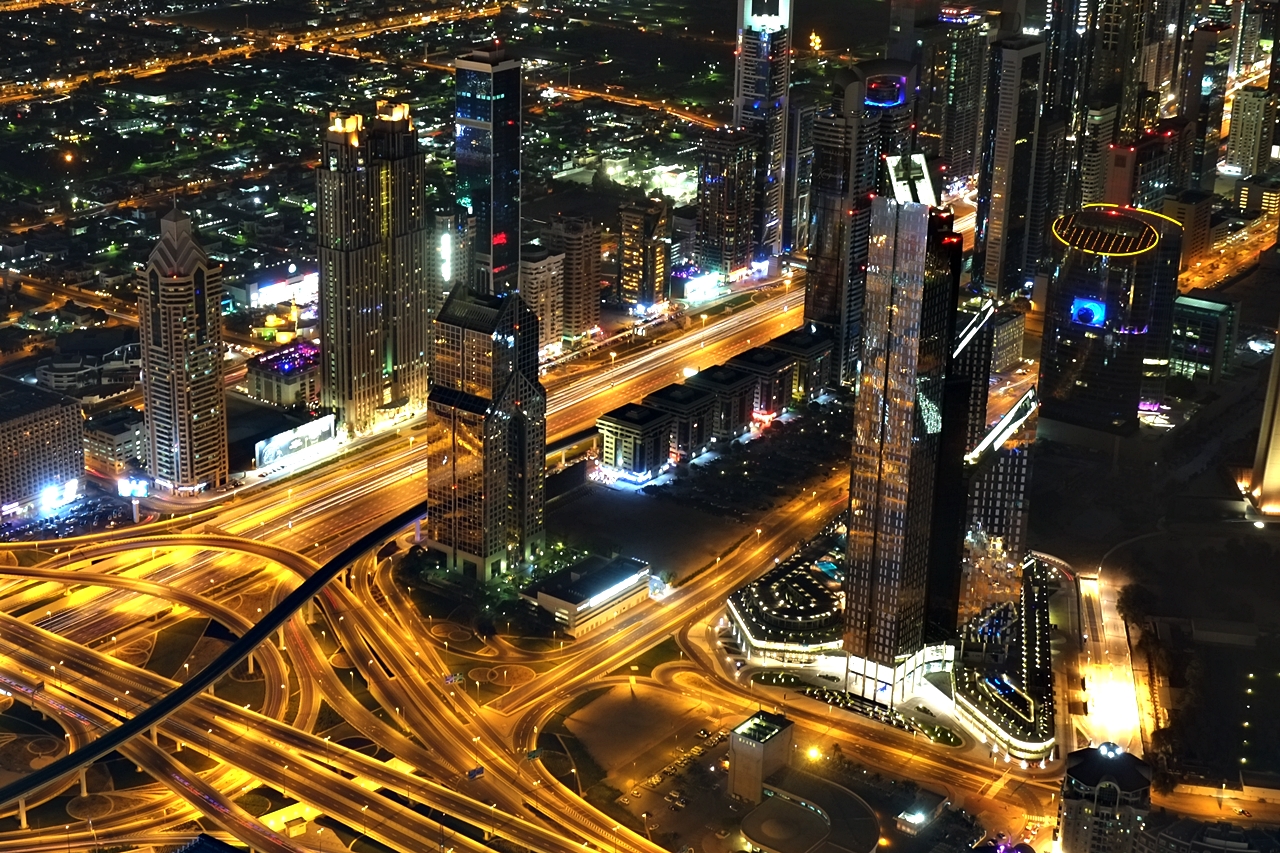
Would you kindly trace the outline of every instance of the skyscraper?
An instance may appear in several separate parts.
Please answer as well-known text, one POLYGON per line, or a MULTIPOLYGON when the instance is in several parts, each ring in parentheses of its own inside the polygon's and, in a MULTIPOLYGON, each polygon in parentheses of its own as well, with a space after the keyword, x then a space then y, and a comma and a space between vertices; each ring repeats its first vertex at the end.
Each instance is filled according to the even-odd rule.
POLYGON ((670 281, 671 226, 668 204, 659 198, 645 201, 624 203, 620 208, 618 298, 626 304, 650 306, 667 301, 670 295, 670 281))
POLYGON ((756 170, 758 138, 742 130, 720 128, 705 135, 700 146, 695 262, 705 271, 719 274, 727 279, 731 274, 748 266, 754 257, 753 212, 755 208, 756 170))
POLYGON ((735 71, 734 124, 753 134, 758 144, 755 199, 753 210, 753 247, 758 259, 782 253, 782 243, 788 108, 790 85, 791 21, 791 0, 739 0, 738 29, 735 71))
POLYGON ((474 285, 483 292, 499 294, 518 288, 518 268, 521 243, 520 226, 522 84, 521 61, 507 57, 503 48, 479 48, 455 61, 456 136, 455 141, 457 201, 476 217, 474 285))
POLYGON ((1234 31, 1229 25, 1218 23, 1198 25, 1191 37, 1190 54, 1184 71, 1181 115, 1196 122, 1196 132, 1192 160, 1190 187, 1213 192, 1221 146, 1221 129, 1227 89, 1229 67, 1234 43, 1234 31))
POLYGON ((564 255, 563 297, 561 312, 562 323, 559 334, 566 340, 574 341, 584 337, 600 325, 601 265, 601 227, 588 217, 577 217, 557 215, 552 217, 542 236, 543 243, 553 252, 564 255))
POLYGON ((1230 132, 1227 142, 1226 168, 1244 177, 1262 174, 1268 170, 1271 160, 1272 137, 1274 132, 1276 107, 1274 96, 1263 86, 1248 86, 1238 91, 1234 98, 1231 115, 1230 132))
POLYGON ((335 113, 326 134, 317 175, 317 232, 322 339, 322 399, 349 435, 361 435, 397 417, 420 413, 426 405, 431 350, 431 322, 439 303, 439 293, 431 289, 431 267, 439 263, 431 248, 433 217, 426 204, 426 154, 420 151, 407 106, 379 103, 377 114, 366 127, 361 117, 335 113))
POLYGON ((806 99, 790 98, 787 137, 782 245, 785 253, 806 254, 809 244, 814 156, 814 123, 817 113, 817 105, 806 99))
POLYGON ((562 341, 564 295, 564 270, 565 256, 561 253, 552 253, 544 246, 526 245, 521 253, 520 270, 520 294, 538 319, 539 337, 538 342, 540 349, 562 341))
POLYGON ((974 241, 973 275, 1000 298, 1015 294, 1024 287, 1038 260, 1039 235, 1032 230, 1035 172, 1046 44, 1038 38, 1010 34, 992 43, 991 50, 974 241))
POLYGON ((969 7, 945 6, 935 22, 917 26, 915 30, 919 44, 920 101, 918 109, 918 142, 920 149, 944 161, 948 181, 959 181, 977 174, 981 163, 979 140, 983 129, 984 89, 986 82, 987 28, 984 14, 969 7))
POLYGON ((805 320, 826 329, 835 339, 833 380, 847 387, 855 381, 863 337, 862 310, 872 195, 888 184, 882 158, 911 153, 915 68, 909 62, 876 59, 837 72, 832 89, 832 103, 815 118, 812 214, 805 300, 805 320))
POLYGON ((888 705, 900 698, 908 661, 924 647, 930 537, 936 475, 943 428, 946 369, 952 349, 958 285, 951 247, 958 246, 958 235, 949 232, 950 217, 919 203, 901 203, 882 197, 872 201, 871 235, 867 267, 863 353, 854 412, 855 437, 851 476, 846 568, 846 650, 851 654, 849 691, 888 705))
POLYGON ((530 559, 544 543, 544 490, 546 396, 538 377, 538 320, 518 293, 495 297, 458 287, 445 302, 436 323, 436 356, 428 413, 429 469, 428 511, 424 533, 431 545, 447 554, 447 566, 483 582, 530 559))
POLYGON ((1062 216, 1051 227, 1058 250, 1058 261, 1047 292, 1039 390, 1044 418, 1123 436, 1136 430, 1140 408, 1159 406, 1168 372, 1173 307, 1180 256, 1180 226, 1161 214, 1133 209, 1096 206, 1062 216))
POLYGON ((1109 853, 1129 853, 1134 847, 1134 837, 1139 833, 1150 810, 1151 767, 1139 757, 1111 742, 1068 753, 1059 806, 1059 836, 1063 853, 1092 853, 1105 850, 1109 853))
POLYGON ((1273 356, 1254 463, 1248 484, 1247 495, 1257 509, 1264 514, 1271 515, 1280 514, 1280 359, 1273 356))
POLYGON ((206 488, 226 485, 228 474, 227 426, 222 371, 221 266, 211 262, 195 238, 190 217, 175 207, 161 219, 161 235, 140 275, 139 315, 142 359, 141 377, 150 447, 149 469, 158 487, 182 494, 193 494, 206 488))

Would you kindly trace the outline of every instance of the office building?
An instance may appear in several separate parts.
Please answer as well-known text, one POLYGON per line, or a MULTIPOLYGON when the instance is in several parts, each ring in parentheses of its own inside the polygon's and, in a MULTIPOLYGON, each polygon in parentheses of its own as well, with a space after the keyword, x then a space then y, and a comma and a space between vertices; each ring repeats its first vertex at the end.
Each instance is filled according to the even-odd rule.
POLYGON ((962 181, 978 173, 981 162, 979 143, 982 130, 988 41, 985 14, 970 7, 945 6, 934 21, 916 25, 915 30, 918 42, 919 94, 917 143, 919 150, 942 161, 948 183, 962 181))
POLYGON ((321 398, 348 436, 364 435, 395 420, 422 413, 427 401, 433 320, 441 294, 431 288, 433 214, 426 207, 426 154, 420 150, 407 106, 379 103, 376 116, 366 125, 361 116, 334 113, 324 139, 317 179, 316 229, 318 246, 322 363, 321 398))
POLYGON ((1017 366, 1023 359, 1023 343, 1025 334, 1026 318, 1024 313, 1010 309, 1000 309, 994 317, 994 345, 991 372, 1001 373, 1017 366))
POLYGON ((793 403, 795 360, 786 353, 763 344, 736 355, 727 362, 727 366, 744 371, 756 377, 756 387, 753 399, 753 417, 763 423, 767 423, 780 414, 793 403))
POLYGON ((549 250, 564 255, 564 273, 561 335, 566 341, 573 342, 586 337, 599 327, 601 291, 601 227, 590 218, 558 215, 552 217, 542 235, 542 240, 549 250))
POLYGON ((1021 292, 1033 272, 1040 253, 1040 235, 1031 228, 1038 128, 1042 104, 1045 45, 1039 38, 1008 34, 991 44, 982 155, 974 239, 973 277, 1001 298, 1021 292))
POLYGON ((1263 86, 1248 86, 1235 93, 1231 113, 1230 131, 1227 141, 1225 171, 1247 177, 1264 174, 1270 167, 1273 134, 1276 120, 1275 97, 1263 86))
POLYGON ((1085 131, 1080 147, 1080 166, 1081 202, 1086 205, 1105 202, 1109 169, 1111 161, 1110 152, 1117 138, 1117 104, 1088 107, 1084 125, 1085 131))
POLYGON ((1053 235, 1058 244, 1058 263, 1047 290, 1040 378, 1041 418, 1120 435, 1136 432, 1140 409, 1157 407, 1162 400, 1168 367, 1173 308, 1181 244, 1179 228, 1164 216, 1134 209, 1094 207, 1060 217, 1053 225, 1053 235))
POLYGON ((562 341, 565 294, 564 279, 565 255, 561 253, 553 253, 544 246, 527 245, 522 249, 520 263, 520 292, 525 302, 538 318, 539 339, 538 344, 540 350, 562 341))
POLYGON ((321 348, 309 341, 300 340, 254 357, 246 365, 245 387, 250 397, 282 408, 313 405, 320 403, 321 348))
POLYGON ((553 573, 520 592, 524 600, 552 614, 558 628, 570 637, 577 638, 613 620, 620 614, 649 600, 650 566, 643 561, 627 557, 617 557, 611 560, 600 556, 589 556, 578 563, 553 573))
POLYGON ((729 765, 728 794, 734 798, 751 803, 759 803, 763 797, 765 779, 788 764, 793 748, 793 723, 784 716, 764 711, 759 711, 733 729, 730 734, 728 755, 729 765))
POLYGON ((431 546, 445 553, 447 566, 483 582, 532 558, 544 546, 544 477, 546 437, 546 395, 538 379, 538 320, 519 295, 493 296, 459 288, 452 292, 437 317, 435 366, 428 411, 429 470, 441 474, 430 479, 424 536, 431 546))
POLYGON ((1239 303, 1215 294, 1211 291, 1197 290, 1175 298, 1170 359, 1170 373, 1193 379, 1203 379, 1214 385, 1233 370, 1235 347, 1239 339, 1239 303))
POLYGON ((6 518, 35 510, 46 512, 78 497, 84 469, 84 445, 83 418, 79 402, 72 398, 7 378, 0 378, 0 445, 3 449, 3 463, 0 467, 0 515, 6 518))
POLYGON ((667 203, 661 199, 650 199, 643 202, 625 202, 619 209, 619 264, 617 298, 625 304, 651 306, 666 302, 670 297, 670 278, 672 242, 670 217, 667 203))
POLYGON ((1169 153, 1170 179, 1170 193, 1193 187, 1194 157, 1198 126, 1194 118, 1180 116, 1161 120, 1157 125, 1156 133, 1164 139, 1169 153))
POLYGON ((785 185, 784 178, 789 107, 791 47, 791 0, 739 0, 734 99, 734 125, 753 135, 757 145, 755 190, 752 216, 753 250, 757 260, 781 254, 785 185))
POLYGON ((1171 178, 1170 149, 1166 139, 1155 131, 1148 131, 1132 144, 1111 145, 1109 149, 1109 166, 1103 202, 1153 210, 1161 210, 1165 196, 1173 190, 1171 178))
POLYGON ((715 394, 690 385, 672 383, 646 396, 642 401, 643 406, 665 412, 672 416, 672 453, 676 461, 686 461, 696 458, 710 449, 719 410, 719 405, 715 394))
POLYGON ((520 226, 522 87, 521 61, 507 57, 503 48, 479 48, 455 60, 455 121, 456 195, 459 204, 475 217, 474 278, 468 282, 484 293, 501 294, 517 288, 521 235, 520 226))
POLYGON ((1140 758, 1110 742, 1069 753, 1059 805, 1059 836, 1063 853, 1131 853, 1134 848, 1134 839, 1142 830, 1150 811, 1151 767, 1140 758))
POLYGON ((951 217, 922 204, 897 202, 881 197, 873 201, 866 292, 864 346, 854 410, 854 448, 851 475, 845 591, 846 607, 846 641, 850 672, 849 690, 869 700, 893 704, 908 691, 924 646, 931 532, 945 409, 946 372, 955 334, 959 237, 950 231, 951 217))
POLYGON ((1213 193, 1190 188, 1165 197, 1163 204, 1163 213, 1180 223, 1182 227, 1180 271, 1185 271, 1207 255, 1212 248, 1212 221, 1216 198, 1213 193))
POLYGON ((1280 178, 1264 175, 1256 175, 1249 177, 1237 179, 1235 186, 1235 207, 1241 210, 1254 210, 1271 217, 1280 215, 1280 178))
POLYGON ((800 98, 789 98, 786 154, 782 244, 784 253, 804 256, 808 252, 814 156, 814 123, 818 110, 816 103, 800 98))
POLYGON ((768 342, 765 346, 778 350, 792 357, 796 362, 795 379, 793 390, 796 402, 802 404, 817 400, 832 384, 833 340, 827 332, 814 325, 808 325, 787 332, 768 342))
POLYGON ((139 314, 143 364, 141 378, 148 430, 149 470, 158 487, 184 495, 227 484, 228 474, 227 425, 223 374, 221 265, 211 262, 194 235, 190 217, 175 207, 161 219, 161 236, 139 276, 139 314))
POLYGON ((741 130, 722 128, 705 134, 700 145, 695 258, 697 265, 705 272, 718 274, 725 279, 748 267, 754 257, 753 214, 755 208, 757 137, 741 130))
POLYGON ((149 459, 147 427, 143 413, 131 407, 123 407, 97 415, 84 421, 84 460, 86 469, 100 476, 112 478, 132 470, 144 470, 149 459))
POLYGON ((600 464, 608 471, 623 479, 635 482, 644 482, 659 474, 671 460, 672 429, 674 418, 670 413, 636 403, 627 403, 600 416, 596 423, 601 445, 600 464))
POLYGON ((752 422, 752 413, 757 387, 756 377, 746 371, 733 367, 718 365, 696 373, 686 380, 685 385, 711 393, 716 401, 716 410, 712 421, 711 433, 713 442, 729 442, 748 432, 752 422))
POLYGON ((1234 42, 1234 30, 1227 24, 1209 23, 1197 26, 1190 39, 1181 114, 1196 123, 1189 187, 1213 192, 1221 146, 1221 131, 1228 81, 1228 73, 1234 42))
POLYGON ((835 72, 831 104, 816 117, 814 128, 815 153, 812 196, 813 217, 810 236, 805 301, 805 321, 826 331, 833 340, 832 382, 849 388, 855 381, 862 343, 862 308, 865 285, 871 197, 887 182, 882 157, 910 154, 916 72, 910 63, 894 60, 875 60, 835 72))

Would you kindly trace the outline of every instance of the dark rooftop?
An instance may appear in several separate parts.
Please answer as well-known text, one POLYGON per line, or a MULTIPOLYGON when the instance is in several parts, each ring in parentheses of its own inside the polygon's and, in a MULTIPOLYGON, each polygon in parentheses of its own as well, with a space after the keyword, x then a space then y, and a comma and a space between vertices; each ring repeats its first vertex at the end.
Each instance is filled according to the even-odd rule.
POLYGON ((809 353, 833 346, 833 340, 829 332, 820 327, 810 325, 798 328, 785 333, 769 341, 765 346, 771 348, 775 348, 790 353, 809 353))
POLYGON ((689 377, 686 383, 712 391, 719 391, 732 389, 740 385, 755 383, 756 379, 753 375, 737 368, 724 365, 717 365, 701 371, 689 377))
POLYGON ((1097 787, 1103 780, 1112 780, 1123 792, 1132 792, 1151 786, 1151 770, 1149 765, 1136 755, 1122 750, 1114 744, 1105 743, 1097 747, 1093 747, 1069 753, 1067 764, 1067 775, 1081 784, 1091 788, 1097 787))
POLYGON ((727 366, 755 371, 777 371, 794 362, 790 354, 763 344, 735 356, 727 362, 727 366))
POLYGON ((540 592, 571 604, 581 604, 641 573, 648 571, 648 563, 628 557, 620 557, 612 559, 600 556, 590 556, 572 566, 556 572, 524 590, 525 595, 535 597, 540 592))
POLYGON ((642 401, 644 405, 653 406, 655 403, 669 407, 687 407, 707 404, 712 401, 712 395, 709 391, 678 383, 672 383, 649 394, 642 401))
POLYGON ((670 417, 669 413, 644 405, 633 403, 627 403, 600 416, 599 420, 644 427, 670 417))
POLYGON ((85 424, 86 432, 91 430, 108 434, 113 436, 128 432, 132 432, 138 424, 144 423, 144 415, 135 408, 125 406, 105 412, 88 419, 85 424))
POLYGON ((43 409, 71 404, 80 405, 77 401, 67 396, 16 380, 0 377, 0 422, 7 421, 26 414, 43 409))
POLYGON ((454 325, 465 329, 486 333, 493 333, 496 329, 503 302, 501 297, 478 294, 463 288, 459 288, 452 291, 442 307, 437 321, 442 324, 454 325))

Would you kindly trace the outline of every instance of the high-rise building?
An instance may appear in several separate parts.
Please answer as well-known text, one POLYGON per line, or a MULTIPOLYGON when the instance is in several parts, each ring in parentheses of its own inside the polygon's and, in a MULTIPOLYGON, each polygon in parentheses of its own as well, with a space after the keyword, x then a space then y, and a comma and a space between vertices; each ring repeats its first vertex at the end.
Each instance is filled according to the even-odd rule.
POLYGON ((1106 199, 1107 181, 1111 161, 1110 153, 1116 141, 1118 105, 1113 104, 1098 106, 1090 106, 1085 117, 1084 136, 1080 145, 1080 175, 1082 204, 1104 203, 1106 199))
POLYGON ((862 309, 872 197, 887 183, 882 157, 911 153, 912 97, 915 87, 915 69, 910 63, 894 60, 878 60, 859 64, 836 73, 831 105, 816 117, 814 127, 815 153, 812 198, 812 215, 805 300, 805 320, 828 331, 834 340, 832 382, 847 387, 855 382, 863 337, 862 309))
POLYGON ((667 301, 670 296, 671 225, 668 204, 663 199, 651 199, 644 202, 627 202, 620 207, 618 299, 626 304, 651 306, 667 301))
POLYGON ((1131 145, 1110 145, 1108 174, 1103 202, 1158 211, 1163 206, 1165 196, 1172 192, 1171 179, 1170 148, 1164 136, 1154 131, 1147 131, 1131 145))
POLYGON ((85 466, 85 424, 79 402, 73 398, 8 378, 0 378, 0 496, 8 514, 31 507, 45 512, 75 499, 79 494, 85 466))
POLYGON ((790 98, 787 131, 782 245, 784 253, 804 254, 808 251, 814 157, 814 122, 818 111, 816 103, 800 98, 790 98))
POLYGON ((1163 213, 1180 223, 1182 228, 1180 271, 1185 271, 1212 249, 1212 217, 1216 197, 1212 193, 1196 189, 1188 189, 1166 196, 1163 205, 1163 213))
POLYGON ((1090 39, 1088 74, 1088 100, 1091 123, 1099 114, 1111 116, 1112 126, 1107 135, 1112 139, 1129 140, 1140 131, 1142 74, 1141 60, 1146 18, 1143 0, 1097 0, 1092 6, 1093 20, 1086 37, 1090 39))
POLYGON ((1063 853, 1130 853, 1134 848, 1134 837, 1141 832, 1150 810, 1151 767, 1139 757, 1112 743, 1105 744, 1069 753, 1059 805, 1059 836, 1063 853))
POLYGON ((546 395, 538 379, 538 320, 517 292, 497 297, 458 287, 449 295, 436 322, 437 341, 428 415, 429 469, 428 510, 424 534, 430 545, 446 553, 447 566, 483 582, 528 560, 544 545, 544 491, 546 395))
POLYGON ((1257 510, 1266 515, 1280 514, 1280 359, 1273 356, 1254 463, 1248 484, 1247 495, 1257 510))
POLYGON ((600 322, 601 268, 601 227, 590 218, 558 215, 552 217, 542 235, 542 241, 551 251, 564 255, 562 322, 560 333, 567 342, 579 340, 598 327, 600 322))
POLYGON ((362 117, 334 113, 324 139, 321 162, 317 170, 317 232, 322 340, 322 399, 348 435, 362 435, 398 417, 419 414, 426 406, 432 335, 431 322, 441 297, 432 288, 432 217, 426 201, 426 155, 419 148, 407 106, 379 104, 377 115, 366 126, 362 117))
POLYGON ((456 137, 455 142, 457 202, 475 216, 475 278, 469 282, 484 292, 500 294, 517 288, 521 237, 520 226, 522 86, 521 61, 507 57, 503 48, 479 48, 455 60, 456 137))
POLYGON ((142 360, 141 380, 149 438, 149 470, 158 487, 185 495, 226 484, 229 472, 225 391, 223 387, 222 286, 221 265, 212 263, 196 239, 190 217, 175 207, 161 219, 161 236, 139 276, 139 314, 142 360))
POLYGON ((1039 253, 1039 236, 1030 228, 1033 209, 1037 140, 1042 103, 1045 45, 1040 38, 1012 35, 991 43, 990 62, 974 243, 973 275, 1000 298, 1020 292, 1034 271, 1039 253))
POLYGON ((562 341, 564 296, 564 275, 565 255, 561 253, 552 253, 545 246, 527 245, 522 249, 520 264, 520 294, 538 319, 538 344, 540 349, 562 341))
POLYGON ((1231 114, 1230 132, 1227 141, 1226 170, 1235 172, 1244 177, 1263 174, 1268 170, 1271 160, 1272 138, 1276 120, 1275 97, 1263 86, 1248 86, 1238 91, 1234 99, 1231 114))
POLYGON ((753 247, 757 258, 765 258, 782 253, 788 106, 790 87, 791 21, 791 0, 739 0, 735 72, 734 125, 752 133, 757 143, 756 176, 753 211, 753 247))
POLYGON ((1227 24, 1210 23, 1198 25, 1192 35, 1188 59, 1184 71, 1181 115, 1196 122, 1196 133, 1192 157, 1190 187, 1213 192, 1221 146, 1221 133, 1230 62, 1234 45, 1234 30, 1227 24))
POLYGON ((984 12, 965 6, 944 6, 936 21, 916 26, 915 31, 918 42, 919 94, 917 144, 922 151, 943 161, 948 181, 960 181, 977 174, 981 165, 980 140, 983 127, 984 87, 986 83, 987 29, 984 12))
POLYGON ((451 206, 434 212, 430 242, 432 249, 429 253, 427 267, 427 290, 438 303, 456 287, 471 287, 475 267, 474 250, 475 218, 459 206, 451 206))
POLYGON ((1058 263, 1049 284, 1046 302, 1039 391, 1042 418, 1125 436, 1137 430, 1139 410, 1160 405, 1168 370, 1173 305, 1176 289, 1181 239, 1179 225, 1161 214, 1141 210, 1096 206, 1060 217, 1051 227, 1058 246, 1058 263))
POLYGON ((891 704, 901 698, 910 660, 924 647, 931 530, 937 472, 943 429, 946 372, 953 345, 958 288, 950 246, 958 246, 958 236, 949 231, 950 217, 923 204, 901 203, 882 197, 872 201, 871 239, 867 266, 864 341, 854 414, 855 439, 851 473, 845 588, 846 604, 845 646, 851 657, 849 690, 871 700, 891 704))
POLYGON ((748 267, 754 256, 753 212, 755 208, 756 170, 758 139, 753 135, 741 130, 722 128, 705 135, 700 146, 696 249, 696 262, 703 271, 727 277, 736 271, 748 267))
POLYGON ((1215 384, 1232 371, 1239 334, 1238 328, 1240 309, 1239 303, 1216 294, 1212 291, 1196 290, 1175 298, 1170 373, 1193 379, 1205 379, 1211 384, 1215 384))

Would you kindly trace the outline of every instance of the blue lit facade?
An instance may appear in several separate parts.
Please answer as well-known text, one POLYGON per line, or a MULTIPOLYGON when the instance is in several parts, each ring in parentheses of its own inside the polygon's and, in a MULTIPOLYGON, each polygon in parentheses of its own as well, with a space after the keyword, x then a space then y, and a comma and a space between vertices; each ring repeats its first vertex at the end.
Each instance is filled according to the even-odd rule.
POLYGON ((517 289, 520 245, 521 129, 521 62, 506 57, 504 49, 477 50, 456 60, 456 137, 455 142, 457 202, 475 218, 475 277, 472 283, 480 292, 500 294, 517 289))

